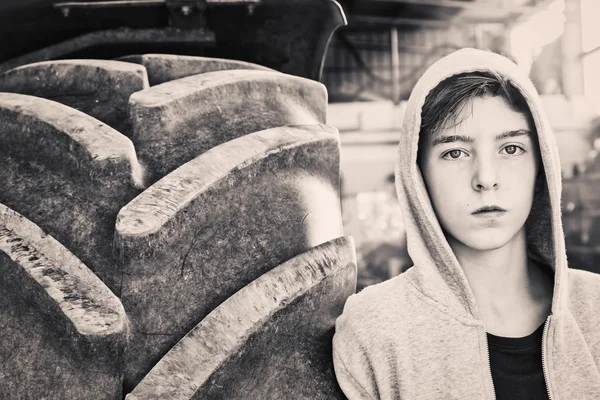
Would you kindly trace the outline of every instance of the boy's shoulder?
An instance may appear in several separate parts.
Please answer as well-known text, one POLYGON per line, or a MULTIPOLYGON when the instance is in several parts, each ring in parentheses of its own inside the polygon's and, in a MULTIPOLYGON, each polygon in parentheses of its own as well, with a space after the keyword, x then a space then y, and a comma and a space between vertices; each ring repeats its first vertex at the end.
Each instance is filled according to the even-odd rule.
POLYGON ((569 294, 569 298, 570 302, 593 304, 597 307, 600 303, 600 274, 588 271, 570 268, 568 270, 569 294))
POLYGON ((376 308, 381 309, 381 302, 391 302, 396 303, 406 289, 407 281, 405 273, 404 273, 379 283, 368 286, 363 289, 359 292, 351 296, 346 303, 346 307, 350 310, 356 309, 363 311, 367 311, 375 307, 376 308))
POLYGON ((398 354, 405 354, 401 347, 406 345, 407 341, 402 339, 402 321, 406 319, 400 311, 407 308, 403 299, 406 295, 406 277, 402 274, 383 282, 372 285, 349 297, 345 304, 343 312, 337 319, 332 343, 334 364, 337 378, 348 397, 365 398, 377 398, 382 382, 375 377, 379 376, 383 378, 384 388, 392 385, 385 382, 385 377, 394 376, 395 360, 398 354))
POLYGON ((383 282, 369 286, 357 293, 349 297, 345 303, 342 315, 338 318, 337 325, 338 329, 342 328, 349 329, 353 331, 360 330, 365 327, 373 327, 397 323, 403 319, 403 314, 410 313, 414 308, 410 306, 409 294, 411 284, 408 282, 407 275, 409 271, 392 278, 383 282))
POLYGON ((600 324, 600 274, 582 270, 572 269, 568 268, 568 292, 569 290, 568 303, 569 313, 575 320, 581 332, 586 339, 592 353, 597 356, 600 352, 600 343, 598 340, 598 327, 600 324))

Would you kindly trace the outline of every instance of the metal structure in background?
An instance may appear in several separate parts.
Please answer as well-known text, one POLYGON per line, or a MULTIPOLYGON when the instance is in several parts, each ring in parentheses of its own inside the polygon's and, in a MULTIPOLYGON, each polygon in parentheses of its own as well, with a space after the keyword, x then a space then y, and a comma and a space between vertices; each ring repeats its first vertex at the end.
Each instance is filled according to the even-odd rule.
POLYGON ((52 0, 34 0, 24 3, 18 0, 7 0, 0 11, 0 72, 28 63, 65 58, 86 58, 111 59, 134 53, 165 53, 204 56, 233 59, 255 63, 293 75, 319 80, 325 51, 335 29, 347 22, 338 2, 330 0, 188 0, 134 0, 78 1, 63 2, 52 0))
POLYGON ((399 62, 398 39, 398 32, 396 27, 392 27, 390 32, 391 38, 392 69, 392 100, 394 104, 398 104, 400 100, 399 75, 399 62))
POLYGON ((436 59, 462 47, 486 48, 507 54, 508 38, 493 41, 490 31, 497 32, 498 36, 506 35, 512 25, 529 17, 549 4, 549 0, 385 0, 342 0, 342 4, 348 17, 349 25, 338 30, 330 47, 330 55, 326 61, 323 79, 329 90, 333 101, 360 100, 390 100, 395 103, 407 98, 414 83, 428 65, 436 59), (392 44, 393 37, 397 37, 397 45, 392 44), (395 48, 398 53, 398 60, 394 55, 395 48))

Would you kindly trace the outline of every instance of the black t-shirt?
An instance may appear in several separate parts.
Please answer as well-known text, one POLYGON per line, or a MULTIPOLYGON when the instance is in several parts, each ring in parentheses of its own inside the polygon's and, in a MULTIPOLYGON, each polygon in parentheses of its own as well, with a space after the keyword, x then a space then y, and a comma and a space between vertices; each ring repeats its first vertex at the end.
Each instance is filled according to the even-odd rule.
POLYGON ((544 323, 528 336, 517 338, 500 337, 487 333, 490 356, 490 364, 497 400, 548 400, 548 396, 542 366, 541 347, 544 323))

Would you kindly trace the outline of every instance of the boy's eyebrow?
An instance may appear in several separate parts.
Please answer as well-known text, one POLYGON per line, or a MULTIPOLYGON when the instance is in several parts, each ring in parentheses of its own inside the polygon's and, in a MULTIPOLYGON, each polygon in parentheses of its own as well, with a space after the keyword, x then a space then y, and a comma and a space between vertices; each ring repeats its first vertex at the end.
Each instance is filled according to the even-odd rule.
POLYGON ((447 136, 439 136, 432 140, 432 147, 441 144, 455 142, 460 141, 468 143, 472 143, 476 140, 474 138, 462 135, 451 135, 447 136))
MULTIPOLYGON (((450 143, 460 141, 468 143, 472 143, 476 140, 474 138, 462 135, 451 135, 447 136, 439 136, 434 139, 433 140, 431 145, 432 147, 440 144, 450 143)), ((495 136, 495 140, 501 140, 507 138, 522 136, 532 136, 530 131, 526 129, 521 129, 517 130, 506 131, 501 133, 495 136)))
POLYGON ((518 129, 520 130, 506 131, 498 135, 496 135, 495 140, 502 140, 502 139, 515 137, 522 136, 527 136, 531 137, 531 133, 529 130, 525 129, 518 129))

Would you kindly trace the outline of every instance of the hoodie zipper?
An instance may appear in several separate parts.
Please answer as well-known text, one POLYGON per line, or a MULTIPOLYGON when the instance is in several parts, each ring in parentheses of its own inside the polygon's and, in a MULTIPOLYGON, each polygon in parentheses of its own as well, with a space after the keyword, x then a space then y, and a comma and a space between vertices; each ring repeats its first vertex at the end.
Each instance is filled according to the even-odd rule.
POLYGON ((548 330, 548 324, 550 316, 546 320, 544 326, 542 340, 542 365, 544 378, 548 396, 549 400, 552 400, 552 396, 550 390, 548 382, 549 378, 546 361, 546 349, 548 330))
MULTIPOLYGON (((492 399, 496 400, 495 386, 494 385, 492 373, 491 368, 489 345, 487 338, 487 334, 485 334, 486 336, 485 344, 486 348, 486 352, 488 369, 492 390, 492 399)), ((484 333, 485 331, 485 326, 484 328, 484 333)))
MULTIPOLYGON (((492 391, 493 399, 496 400, 495 386, 494 385, 491 369, 491 364, 489 351, 489 347, 486 343, 487 350, 487 354, 488 372, 489 372, 492 389, 492 391)), ((486 342, 487 344, 487 339, 486 342)))

